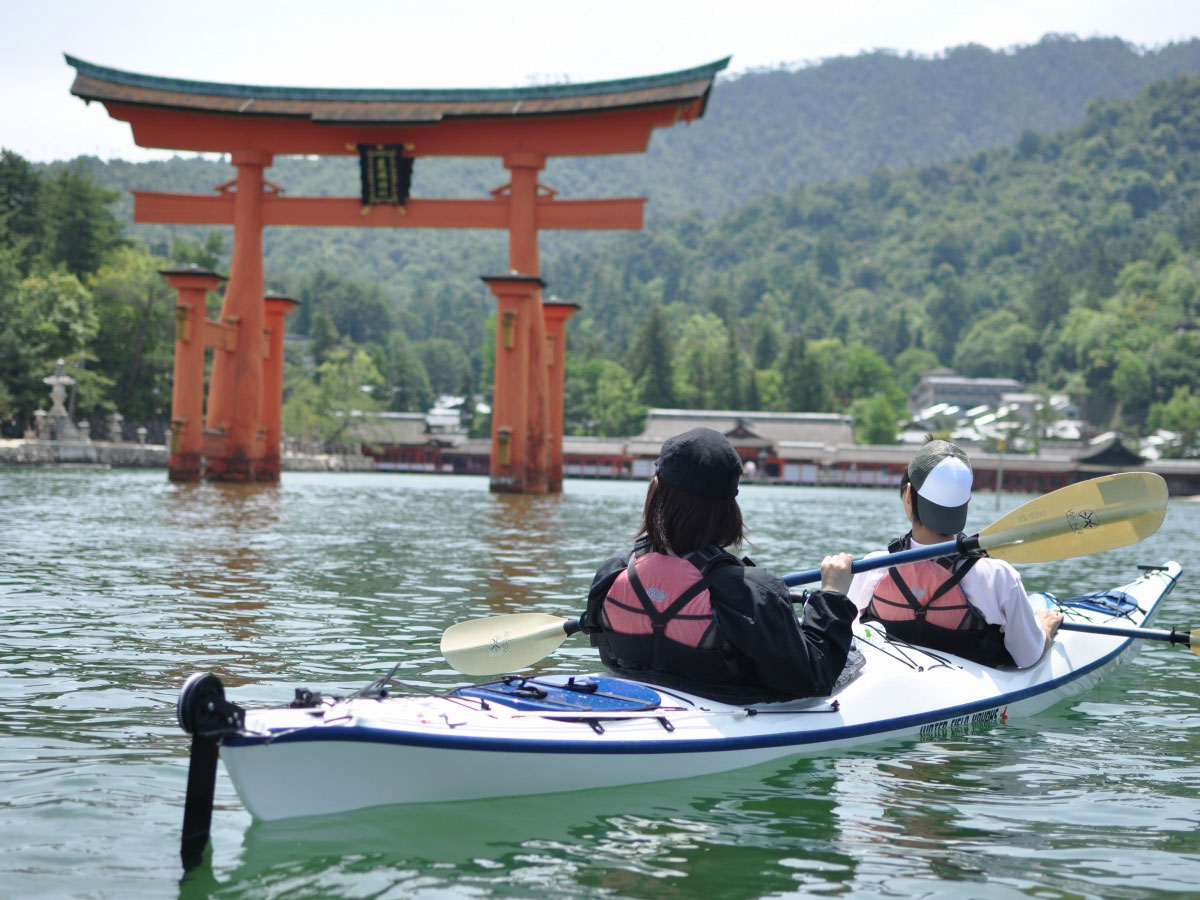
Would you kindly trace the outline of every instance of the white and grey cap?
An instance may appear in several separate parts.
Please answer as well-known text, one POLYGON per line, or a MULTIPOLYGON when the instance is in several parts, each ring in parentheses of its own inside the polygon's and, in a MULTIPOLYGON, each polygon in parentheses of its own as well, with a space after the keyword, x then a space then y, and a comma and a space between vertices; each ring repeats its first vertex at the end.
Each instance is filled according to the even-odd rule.
POLYGON ((932 440, 925 444, 908 466, 908 476, 912 487, 917 516, 922 524, 938 534, 958 534, 965 526, 973 479, 973 474, 964 452, 953 444, 942 440, 932 440))

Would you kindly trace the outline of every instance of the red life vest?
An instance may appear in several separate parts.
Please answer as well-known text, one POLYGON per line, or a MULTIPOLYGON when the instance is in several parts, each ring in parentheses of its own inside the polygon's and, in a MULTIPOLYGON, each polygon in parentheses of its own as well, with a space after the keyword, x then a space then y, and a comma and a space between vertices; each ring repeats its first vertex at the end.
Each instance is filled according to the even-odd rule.
POLYGON ((659 553, 633 554, 625 571, 619 574, 610 587, 600 610, 600 623, 605 632, 609 649, 624 668, 652 669, 702 680, 724 680, 733 672, 727 645, 717 627, 709 591, 712 569, 721 564, 741 564, 734 556, 716 547, 709 547, 685 557, 677 557, 659 553))
MULTIPOLYGON (((862 616, 864 620, 877 620, 884 624, 889 635, 916 645, 944 651, 990 666, 1015 665, 1003 642, 1003 633, 999 625, 991 624, 971 605, 960 583, 980 557, 926 560, 889 568, 886 576, 880 580, 862 616)), ((889 552, 907 549, 911 546, 911 534, 889 545, 889 552)))

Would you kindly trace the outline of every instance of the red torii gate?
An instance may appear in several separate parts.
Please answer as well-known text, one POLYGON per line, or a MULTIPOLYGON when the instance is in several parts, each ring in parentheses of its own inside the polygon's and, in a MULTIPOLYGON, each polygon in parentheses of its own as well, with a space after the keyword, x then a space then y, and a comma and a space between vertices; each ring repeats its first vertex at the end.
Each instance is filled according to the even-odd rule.
POLYGON ((180 322, 206 336, 199 349, 182 346, 183 324, 177 329, 175 397, 191 397, 173 409, 172 478, 177 480, 278 481, 280 389, 271 355, 281 344, 284 311, 266 319, 261 236, 265 226, 344 226, 508 229, 509 273, 484 279, 499 301, 490 478, 492 491, 540 492, 561 490, 563 338, 573 304, 543 304, 538 249, 540 229, 640 229, 646 197, 566 200, 537 181, 549 157, 645 152, 652 130, 703 116, 714 78, 729 58, 689 70, 614 81, 504 89, 425 90, 327 89, 235 85, 164 78, 97 66, 67 55, 77 74, 70 91, 86 101, 99 100, 113 118, 130 123, 135 142, 144 147, 228 153, 238 176, 211 196, 135 191, 135 222, 234 226, 230 274, 219 323, 196 318, 203 305, 203 277, 174 270, 164 273, 180 291, 180 322), (403 146, 406 157, 500 156, 512 179, 488 199, 410 199, 402 205, 365 205, 357 198, 289 197, 263 178, 275 155, 355 155, 368 146, 403 146), (203 346, 213 346, 214 354, 204 428, 199 427, 200 405, 178 382, 203 383, 203 346))

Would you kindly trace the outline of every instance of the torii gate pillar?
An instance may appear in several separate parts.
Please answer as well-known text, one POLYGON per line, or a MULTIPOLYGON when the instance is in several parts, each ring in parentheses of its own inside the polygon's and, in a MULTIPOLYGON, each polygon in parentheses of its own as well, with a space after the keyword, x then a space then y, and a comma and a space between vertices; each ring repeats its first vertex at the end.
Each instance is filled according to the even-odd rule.
POLYGON ((300 304, 299 300, 267 291, 265 298, 265 317, 268 350, 263 362, 263 411, 262 420, 264 449, 262 461, 256 474, 259 481, 279 481, 281 465, 282 426, 281 428, 285 318, 300 304))
POLYGON ((556 487, 549 486, 548 473, 552 407, 546 325, 543 313, 541 291, 545 284, 539 277, 538 232, 538 174, 545 164, 545 155, 529 150, 513 150, 504 154, 504 164, 510 173, 508 192, 509 275, 483 278, 499 301, 495 369, 490 470, 490 490, 494 492, 537 493, 561 490, 561 477, 556 487))
POLYGON ((546 452, 547 412, 546 394, 548 385, 540 292, 544 284, 539 277, 515 274, 483 278, 498 300, 498 309, 494 391, 492 407, 492 438, 490 468, 490 490, 494 492, 543 493, 547 491, 546 452))
MULTIPOLYGON (((205 349, 213 348, 215 353, 237 351, 239 331, 232 323, 206 319, 206 293, 216 289, 224 277, 196 265, 160 270, 171 287, 178 291, 170 447, 168 476, 171 481, 193 482, 211 474, 211 459, 220 460, 224 447, 223 435, 205 431, 203 424, 205 403, 204 392, 205 349)), ((285 318, 299 304, 298 300, 269 292, 260 302, 266 329, 264 337, 265 354, 260 363, 262 420, 254 428, 263 435, 263 453, 255 468, 255 479, 261 481, 277 481, 280 473, 281 449, 281 417, 285 318)))
POLYGON ((178 291, 172 398, 172 411, 168 476, 171 481, 191 482, 200 480, 203 454, 204 367, 206 338, 206 294, 217 289, 224 277, 196 265, 160 270, 170 287, 178 291))
POLYGON ((272 162, 272 154, 253 149, 232 152, 231 161, 238 171, 234 207, 234 234, 230 276, 221 312, 221 320, 238 331, 234 348, 219 348, 213 358, 206 423, 211 445, 205 456, 205 478, 222 481, 278 480, 278 470, 272 473, 264 469, 265 431, 261 425, 263 408, 263 361, 266 356, 262 230, 264 170, 272 162))
POLYGON ((547 491, 561 493, 563 478, 564 380, 566 323, 579 308, 577 304, 551 297, 543 301, 542 313, 545 325, 549 390, 549 420, 547 470, 547 491))

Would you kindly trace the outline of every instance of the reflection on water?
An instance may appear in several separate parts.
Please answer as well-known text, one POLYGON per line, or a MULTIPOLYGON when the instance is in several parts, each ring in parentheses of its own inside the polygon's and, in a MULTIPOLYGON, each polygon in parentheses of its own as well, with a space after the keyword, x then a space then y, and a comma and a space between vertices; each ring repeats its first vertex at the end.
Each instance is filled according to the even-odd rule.
MULTIPOLYGON (((173 704, 183 677, 196 670, 216 671, 239 703, 283 703, 299 684, 330 692, 353 690, 399 663, 399 677, 413 686, 443 688, 463 681, 437 654, 442 629, 461 619, 517 611, 578 614, 598 562, 627 544, 640 516, 645 484, 571 481, 561 497, 490 495, 484 478, 286 473, 280 486, 170 485, 159 472, 0 471, 0 695, 6 711, 0 733, 0 895, 162 896, 175 891, 187 741, 174 722, 173 704)), ((1104 897, 1192 891, 1200 869, 1200 659, 1156 643, 1106 685, 1036 718, 945 741, 898 744, 699 779, 619 790, 383 810, 290 823, 252 824, 223 775, 218 781, 213 863, 180 886, 183 896, 486 896, 755 897, 770 894, 1048 894, 1104 897)), ((903 525, 894 491, 751 487, 741 492, 756 562, 781 573, 810 568, 831 551, 865 552, 886 543, 903 525)), ((1162 625, 1190 627, 1197 621, 1195 578, 1200 571, 1200 504, 1172 503, 1162 532, 1142 544, 1085 559, 1022 567, 1029 588, 1066 593, 1129 580, 1136 564, 1178 558, 1186 576, 1159 619, 1162 625)), ((588 672, 597 662, 585 639, 575 638, 537 668, 588 672)), ((972 513, 967 530, 978 531, 999 515, 989 500, 972 513)), ((1028 497, 1005 497, 1009 509, 1028 497)))
POLYGON ((182 627, 199 626, 201 644, 186 648, 185 658, 199 656, 212 649, 211 636, 218 630, 240 642, 253 640, 262 609, 266 606, 271 583, 267 574, 272 567, 269 551, 273 531, 280 523, 281 499, 278 485, 197 483, 173 486, 164 503, 164 518, 179 542, 176 563, 167 577, 183 597, 194 598, 177 606, 176 617, 182 627))
MULTIPOLYGON (((746 770, 714 779, 692 779, 639 788, 579 792, 564 802, 562 797, 545 796, 368 810, 343 816, 252 825, 245 833, 240 862, 227 882, 268 894, 293 880, 299 859, 306 871, 319 871, 323 889, 335 894, 352 889, 364 860, 402 894, 422 888, 465 891, 490 889, 543 896, 613 892, 620 896, 660 896, 664 885, 686 880, 723 885, 722 896, 752 897, 795 888, 797 877, 786 861, 802 853, 808 866, 816 863, 810 844, 824 843, 833 825, 835 771, 827 765, 808 761, 746 770), (737 885, 729 884, 729 872, 737 872, 737 885)), ((853 858, 825 846, 818 853, 823 871, 853 872, 853 858)))
POLYGON ((482 587, 485 601, 496 613, 521 612, 534 596, 543 595, 560 584, 559 565, 554 556, 557 549, 555 537, 558 527, 561 507, 564 501, 561 495, 537 496, 508 494, 491 494, 486 505, 487 515, 479 539, 493 564, 484 575, 482 587))

